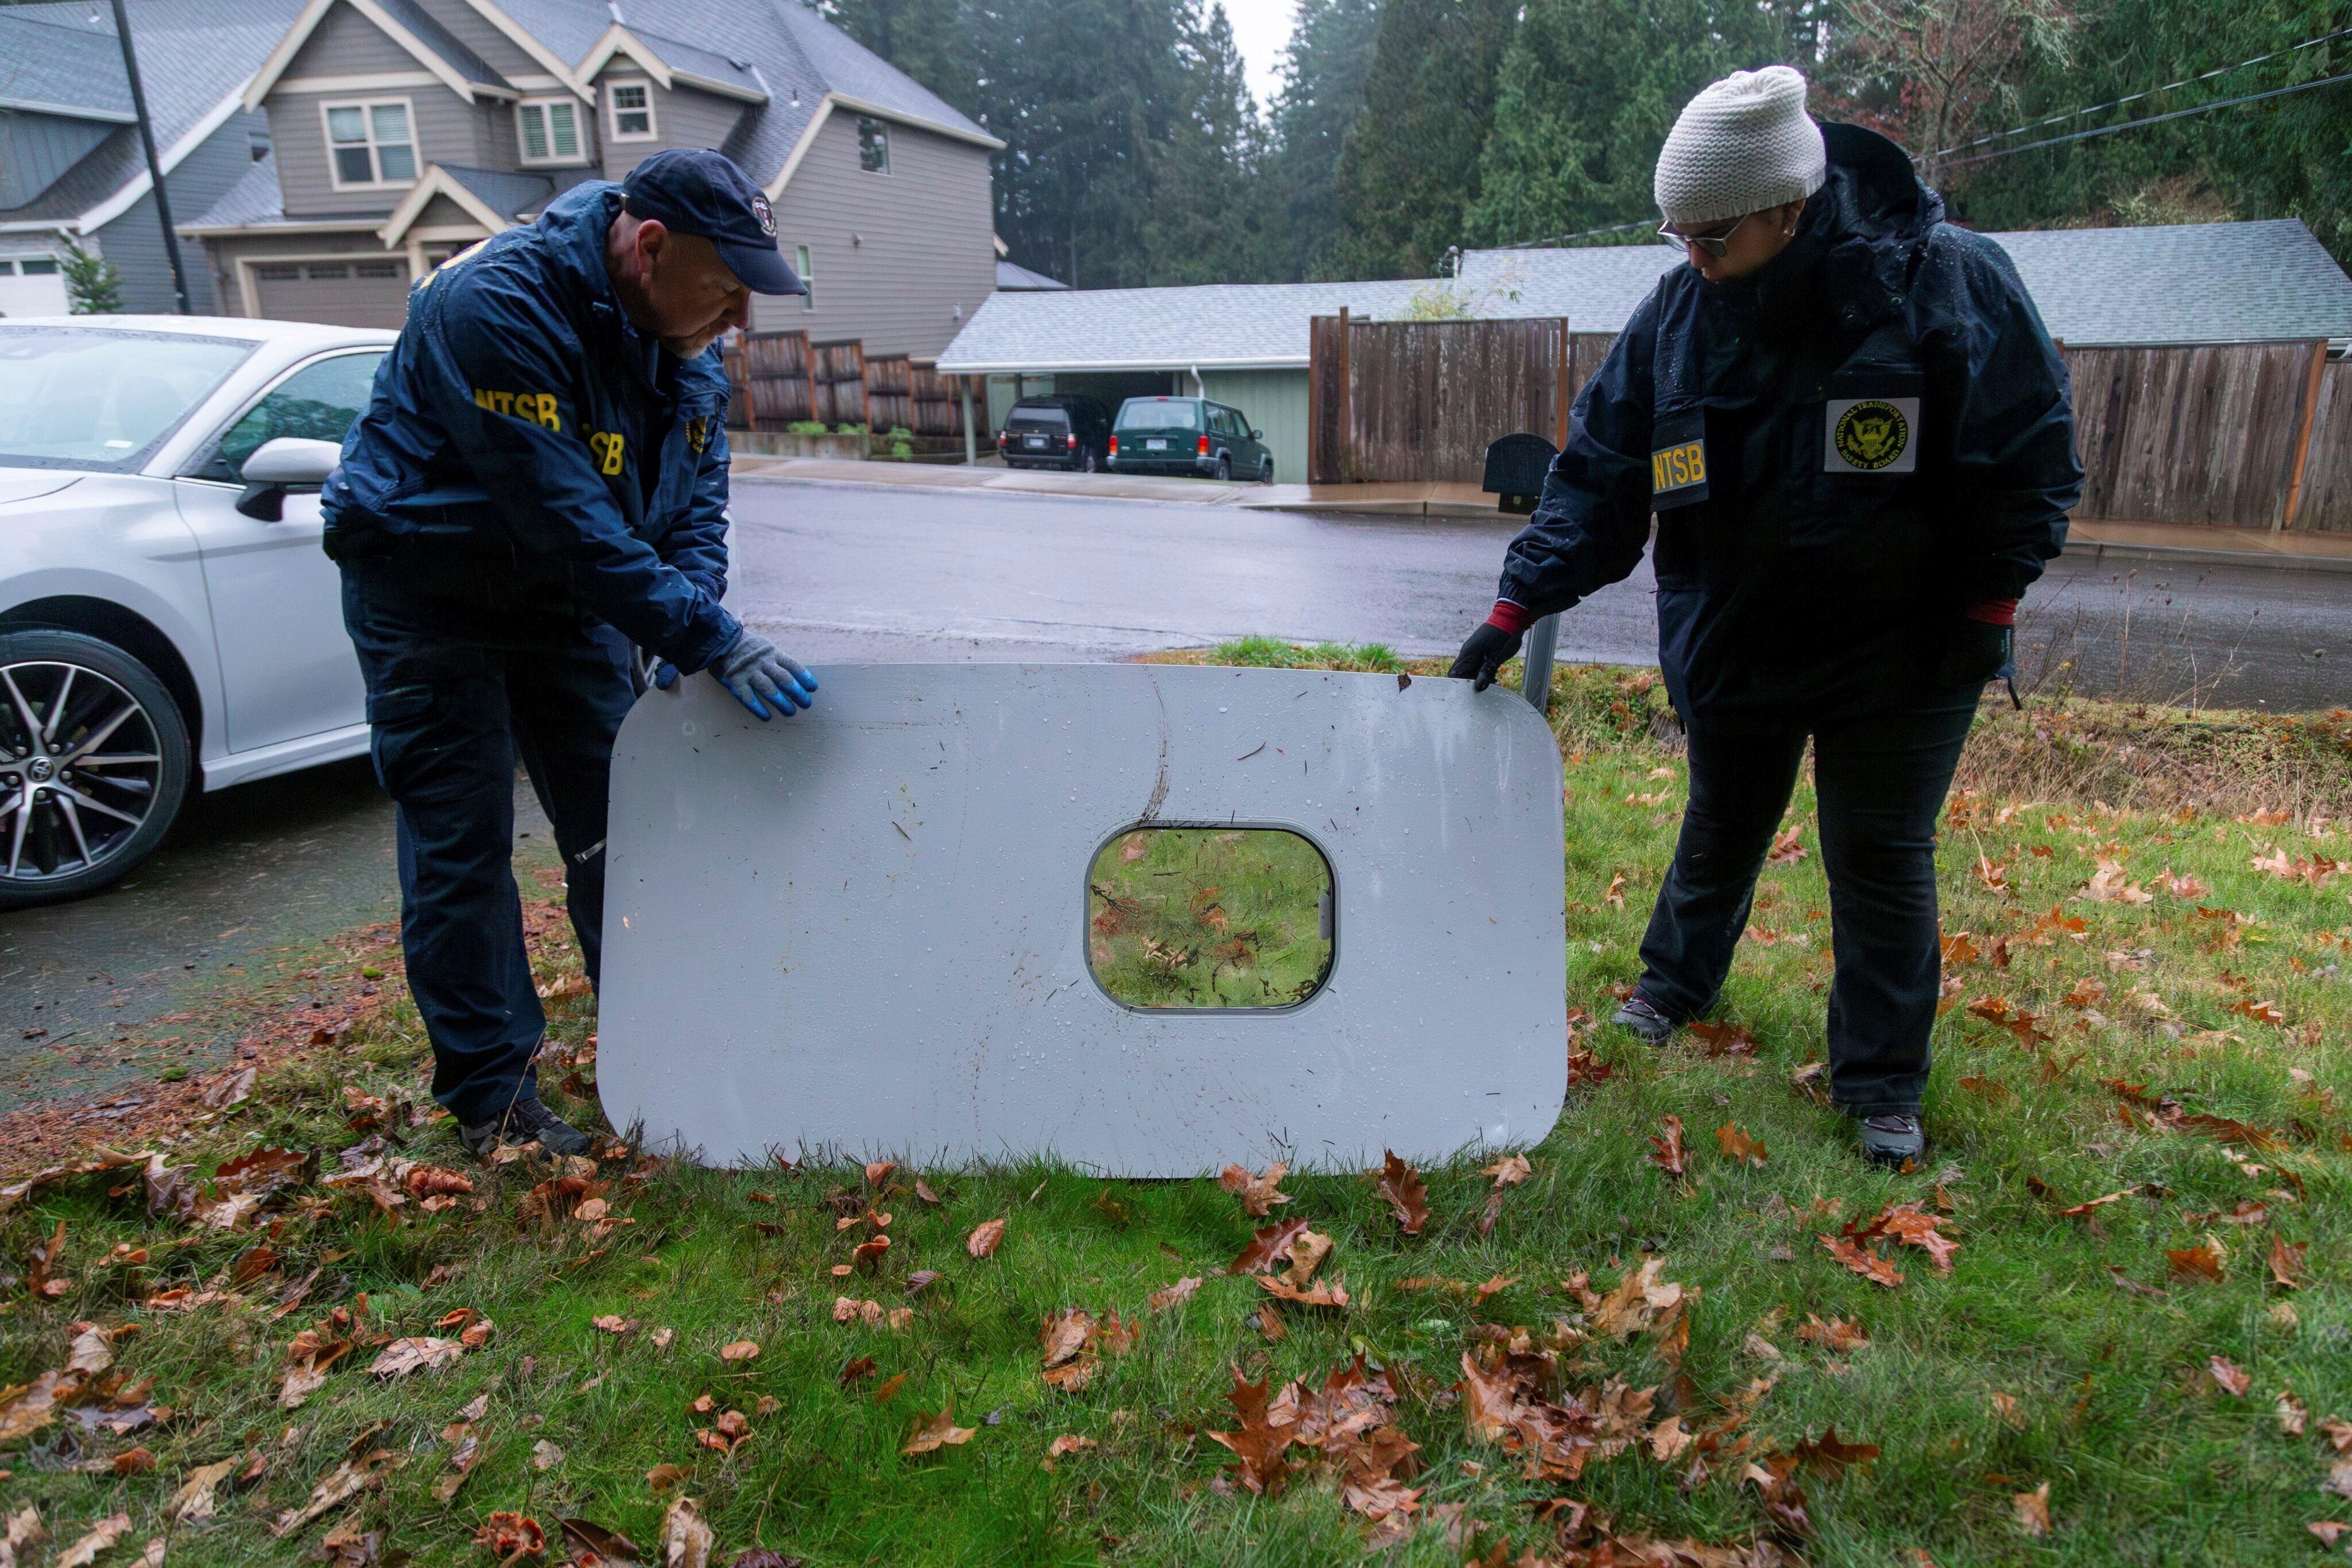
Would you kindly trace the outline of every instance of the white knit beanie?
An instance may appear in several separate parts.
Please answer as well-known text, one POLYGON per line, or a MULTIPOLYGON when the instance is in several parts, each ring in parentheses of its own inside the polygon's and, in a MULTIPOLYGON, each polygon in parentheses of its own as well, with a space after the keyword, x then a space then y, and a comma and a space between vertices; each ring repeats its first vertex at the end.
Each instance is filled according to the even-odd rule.
POLYGON ((1821 129, 1806 111, 1806 78, 1785 65, 1737 72, 1706 87, 1684 108, 1660 154, 1654 177, 1654 196, 1665 220, 1681 227, 1722 221, 1810 197, 1826 179, 1826 155, 1821 129))

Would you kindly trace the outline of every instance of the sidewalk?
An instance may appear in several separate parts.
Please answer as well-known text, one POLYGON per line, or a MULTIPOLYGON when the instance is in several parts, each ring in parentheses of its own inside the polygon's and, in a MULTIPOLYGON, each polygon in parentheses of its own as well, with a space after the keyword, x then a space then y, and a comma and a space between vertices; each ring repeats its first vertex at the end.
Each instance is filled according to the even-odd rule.
MULTIPOLYGON (((730 465, 733 476, 741 480, 813 481, 929 489, 971 490, 1223 507, 1244 510, 1275 510, 1499 521, 1495 497, 1468 484, 1424 483, 1330 485, 1234 483, 1101 473, 1082 474, 1007 469, 992 464, 944 465, 737 455, 730 465)), ((2077 519, 2071 524, 2068 554, 2182 565, 2252 566, 2352 572, 2352 535, 2077 519)))

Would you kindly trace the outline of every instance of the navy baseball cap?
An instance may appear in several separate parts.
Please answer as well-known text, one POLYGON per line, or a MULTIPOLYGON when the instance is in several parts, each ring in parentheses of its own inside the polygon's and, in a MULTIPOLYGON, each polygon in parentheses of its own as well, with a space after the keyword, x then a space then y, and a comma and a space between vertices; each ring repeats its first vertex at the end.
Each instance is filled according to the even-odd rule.
POLYGON ((637 164, 623 183, 625 211, 638 218, 660 221, 668 231, 708 238, 737 279, 757 294, 802 295, 808 288, 779 252, 774 214, 767 197, 736 164, 714 150, 679 150, 661 152, 637 164))

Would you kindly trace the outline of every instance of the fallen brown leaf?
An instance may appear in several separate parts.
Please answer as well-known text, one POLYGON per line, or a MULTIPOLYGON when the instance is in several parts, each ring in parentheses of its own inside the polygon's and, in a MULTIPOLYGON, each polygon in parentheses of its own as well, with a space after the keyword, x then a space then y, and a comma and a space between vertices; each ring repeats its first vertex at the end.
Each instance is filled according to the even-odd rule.
POLYGON ((1391 1151, 1384 1151, 1384 1166, 1378 1176, 1376 1189, 1388 1205, 1402 1230, 1408 1235, 1420 1235, 1431 1218, 1425 1186, 1419 1172, 1391 1151))
POLYGON ((1670 1175, 1679 1177, 1685 1175, 1687 1154, 1683 1143, 1683 1124, 1678 1115, 1669 1114, 1664 1120, 1664 1135, 1648 1138, 1653 1150, 1645 1158, 1650 1163, 1670 1175))
POLYGON ((1722 1154, 1736 1162, 1744 1162, 1759 1168, 1767 1163, 1768 1155, 1765 1146, 1734 1124, 1727 1123, 1715 1133, 1722 1154))
POLYGON ((1009 1218, 998 1218, 984 1222, 971 1231, 966 1241, 967 1251, 973 1259, 985 1259, 993 1255, 1001 1244, 1006 1230, 1009 1218))
POLYGON ((2209 1358, 2208 1365, 2215 1381, 2232 1396, 2242 1397, 2250 1392, 2252 1382, 2251 1375, 2224 1356, 2215 1354, 2209 1358))
POLYGON ((958 1427, 952 1422, 952 1408, 949 1407, 935 1415, 919 1414, 911 1435, 900 1451, 903 1456, 911 1457, 935 1451, 944 1447, 963 1445, 975 1436, 977 1429, 958 1427))
POLYGON ((755 1342, 745 1340, 731 1343, 721 1348, 718 1354, 722 1362, 736 1363, 757 1358, 761 1354, 761 1346, 755 1342))
POLYGON ((52 1568, 89 1568, 99 1554, 112 1548, 131 1527, 128 1513, 116 1513, 100 1521, 86 1533, 62 1551, 55 1560, 52 1568))
POLYGON ((1155 1312, 1166 1311, 1189 1300, 1199 1289, 1202 1282, 1201 1277, 1183 1277, 1171 1286, 1150 1294, 1148 1300, 1150 1309, 1155 1312))
POLYGON ((1255 1218, 1266 1218, 1273 1207, 1289 1204, 1290 1197, 1278 1191, 1278 1184, 1286 1177, 1287 1167, 1284 1162, 1275 1162, 1260 1175, 1254 1176, 1244 1167, 1237 1164, 1225 1166, 1217 1180, 1223 1189, 1240 1197, 1245 1213, 1255 1218))
POLYGON ((2019 1527, 2029 1537, 2039 1538, 2047 1534, 2051 1527, 2048 1507, 2051 1484, 2044 1480, 2032 1491, 2014 1494, 2011 1499, 2014 1514, 2019 1527))

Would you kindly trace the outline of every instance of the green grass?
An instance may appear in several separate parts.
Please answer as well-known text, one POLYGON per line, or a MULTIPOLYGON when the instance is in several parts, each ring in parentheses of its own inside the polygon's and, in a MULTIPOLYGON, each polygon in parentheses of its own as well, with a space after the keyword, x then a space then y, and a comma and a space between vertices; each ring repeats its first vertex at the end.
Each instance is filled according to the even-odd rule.
MULTIPOLYGON (((1445 1385, 1486 1323, 1543 1329, 1578 1309, 1559 1282, 1583 1270, 1603 1287, 1652 1251, 1696 1297, 1684 1371, 1701 1412, 1777 1372, 1741 1433, 1759 1458, 1835 1428, 1883 1454, 1837 1480, 1806 1477, 1812 1564, 2009 1564, 2304 1563, 2317 1553, 2306 1522, 2352 1515, 2352 1501, 2316 1491, 2333 1462, 2319 1423, 2352 1415, 2347 1030, 2352 1030, 2352 876, 2310 884, 2252 867, 2273 853, 2343 857, 2352 769, 2340 729, 2227 715, 2233 761, 2147 767, 2068 753, 2161 746, 2171 717, 2084 706, 1987 718, 1942 844, 1947 925, 1977 949, 1937 1029, 1926 1171, 1874 1174, 1851 1158, 1849 1127, 1790 1081, 1821 1050, 1828 907, 1806 788, 1789 818, 1808 855, 1767 870, 1723 1012, 1759 1041, 1755 1053, 1710 1059, 1686 1040, 1653 1051, 1602 1023, 1578 1030, 1610 1076, 1579 1086, 1488 1236, 1477 1228, 1489 1187, 1472 1158, 1426 1172, 1434 1219, 1408 1238, 1354 1173, 1296 1176, 1287 1209, 1337 1239, 1326 1266, 1353 1297, 1346 1312, 1292 1312, 1281 1343, 1260 1337, 1252 1283, 1217 1274, 1256 1225, 1212 1181, 1116 1184, 1039 1163, 925 1173, 935 1208, 898 1172, 877 1198, 856 1168, 728 1173, 605 1162, 614 1212, 635 1221, 601 1242, 520 1217, 538 1168, 476 1172, 486 1207, 376 1218, 364 1198, 305 1191, 257 1239, 151 1222, 100 1175, 44 1187, 0 1224, 0 1270, 66 1220, 63 1297, 0 1297, 0 1386, 63 1364, 73 1321, 139 1325, 117 1354, 177 1415, 136 1437, 83 1439, 101 1458, 143 1442, 158 1466, 125 1479, 66 1472, 58 1424, 0 1457, 9 1508, 34 1502, 61 1542, 118 1508, 131 1517, 129 1562, 190 1468, 259 1448, 269 1469, 210 1523, 173 1533, 173 1565, 296 1562, 345 1511, 280 1543, 266 1534, 373 1422, 404 1463, 352 1511, 415 1563, 493 1562, 469 1537, 492 1509, 590 1518, 652 1547, 664 1505, 646 1472, 680 1464, 729 1555, 760 1542, 819 1563, 1330 1563, 1360 1552, 1366 1531, 1328 1487, 1301 1483, 1273 1501, 1217 1489, 1230 1375, 1318 1377, 1355 1352, 1445 1385), (376 1385, 355 1354, 299 1412, 271 1404, 294 1332, 363 1291, 387 1332, 415 1334, 461 1306, 493 1316, 496 1334, 446 1372, 376 1385), (1143 1312, 1147 1294, 1192 1274, 1205 1282, 1076 1396, 1041 1382, 1038 1323, 1061 1307, 1143 1312), (1906 1248, 1894 1291, 1839 1268, 1814 1239, 1897 1199, 1934 1204, 1940 1185, 1961 1249, 1948 1276, 1906 1248), (2268 1151, 2121 1119, 2109 1080, 2276 1134, 2268 1151), (160 1313, 136 1304, 157 1289, 216 1281, 259 1239, 282 1255, 244 1306, 160 1313), (488 1454, 449 1506, 434 1500, 444 1425, 478 1395, 489 1398, 488 1454), (730 1457, 696 1446, 703 1393, 751 1416, 752 1439, 730 1457), (950 1406, 973 1439, 926 1458, 898 1454, 917 1414, 950 1406), (1809 1312, 1859 1321, 1873 1343, 1835 1358, 1793 1333, 1809 1312), (2221 1282, 2171 1279, 2165 1254, 2214 1234, 2230 1253, 2221 1282), (877 1271, 835 1279, 858 1237, 869 1198, 894 1217, 877 1271), (915 1312, 903 1333, 834 1322, 841 1292, 915 1312), (1643 1159, 1666 1114, 1687 1127, 1690 1178, 1677 1183, 1643 1159), (2260 1260, 2273 1236, 2309 1246, 2303 1290, 2267 1286, 2260 1260), (2054 1038, 2030 1046, 1956 1003, 2000 997, 2054 1038), (2149 903, 2080 899, 2101 858, 2117 859, 2149 903), (2047 1481, 2053 1532, 2022 1535, 2009 1500, 2047 1481), (1719 1155, 1712 1133, 1733 1124, 1768 1146, 1760 1170, 1719 1155), (322 1269, 305 1308, 270 1322, 269 1290, 322 1269), (1010 1220, 995 1257, 969 1258, 963 1238, 992 1218, 1010 1220), (2282 1388, 2307 1404, 2309 1432, 2283 1434, 2272 1408, 2282 1388), (1487 1301, 1406 1281, 1516 1280, 1487 1301), (2157 1190, 2065 1219, 2055 1209, 2128 1186, 2157 1190), (2213 1355, 2252 1375, 2243 1399, 2213 1386, 2213 1355), (1047 1444, 1065 1432, 1099 1444, 1043 1468, 1047 1444), (142 1270, 102 1262, 119 1241, 151 1249, 142 1270), (2210 889, 2185 898, 2157 887, 2167 867, 2210 889), (2209 1218, 2251 1200, 2268 1215, 2250 1227, 2209 1218), (2294 800, 2294 823, 2234 820, 2294 800), (592 1326, 604 1313, 640 1321, 625 1339, 592 1326), (763 1354, 727 1364, 719 1347, 748 1337, 763 1354), (566 1456, 543 1473, 530 1459, 543 1439, 566 1456), (2175 789, 2147 810, 2126 790, 2175 789), (2053 905, 2085 929, 2044 926, 2053 905), (2235 1009, 2270 1001, 2278 1025, 2235 1009)), ((1627 979, 1685 790, 1653 673, 1568 670, 1555 687, 1566 768, 1569 999, 1595 1015, 1627 979)), ((1733 1457, 1696 1486, 1637 1450, 1592 1465, 1574 1486, 1525 1480, 1512 1458, 1466 1434, 1458 1407, 1407 1400, 1400 1419, 1423 1449, 1423 1507, 1452 1502, 1518 1549, 1546 1539, 1528 1503, 1570 1494, 1634 1534, 1747 1542, 1766 1521, 1733 1457)), ((398 1009, 287 1069, 169 1153, 210 1163, 263 1143, 346 1146, 344 1088, 422 1096, 425 1063, 414 1015, 398 1009)), ((1640 1339, 1575 1352, 1570 1386, 1676 1382, 1640 1339)), ((406 1132, 409 1156, 461 1166, 446 1121, 406 1132)), ((1455 1563, 1443 1529, 1425 1528, 1383 1562, 1455 1563)), ((554 1002, 557 1037, 578 1044, 593 1026, 584 998, 554 1002)), ((1213 841, 1154 849, 1181 861, 1239 851, 1213 841)))
POLYGON ((1330 891, 1329 870, 1314 846, 1295 833, 1277 831, 1168 828, 1125 834, 1104 847, 1090 872, 1090 962, 1111 997, 1129 1006, 1156 1009, 1261 1008, 1294 1005, 1314 993, 1328 967, 1332 945, 1319 935, 1318 905, 1330 891))

